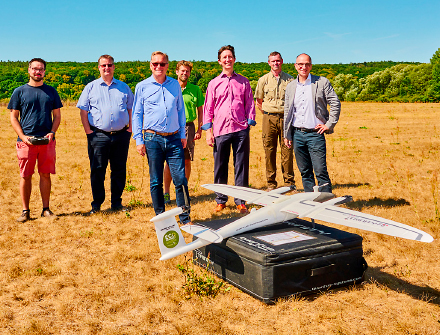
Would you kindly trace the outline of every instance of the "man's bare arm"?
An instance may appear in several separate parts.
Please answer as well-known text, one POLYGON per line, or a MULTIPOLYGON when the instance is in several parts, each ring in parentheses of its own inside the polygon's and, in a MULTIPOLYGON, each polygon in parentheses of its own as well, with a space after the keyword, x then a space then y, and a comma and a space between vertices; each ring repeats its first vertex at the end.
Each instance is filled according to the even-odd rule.
POLYGON ((80 109, 80 115, 82 124, 86 134, 90 134, 93 132, 90 127, 90 125, 88 119, 88 112, 82 109, 80 109))
POLYGON ((138 152, 141 156, 145 156, 146 154, 146 148, 144 144, 139 144, 141 145, 137 145, 136 148, 138 152))
POLYGON ((263 100, 264 99, 256 99, 256 105, 261 112, 262 114, 263 112, 262 104, 263 100))
POLYGON ((132 132, 132 109, 127 109, 129 116, 129 126, 127 130, 128 132, 132 132))
POLYGON ((198 108, 197 106, 198 115, 198 119, 197 117, 198 124, 197 131, 194 137, 194 140, 197 140, 201 138, 202 130, 201 126, 203 125, 203 106, 199 106, 198 108))
POLYGON ((32 145, 29 141, 29 136, 24 135, 23 131, 19 122, 19 116, 20 112, 17 110, 11 109, 10 120, 11 120, 11 124, 14 130, 22 141, 28 145, 32 145))
POLYGON ((51 130, 45 137, 49 138, 50 141, 52 141, 54 137, 54 133, 56 132, 59 127, 61 120, 61 112, 59 107, 58 109, 56 109, 52 110, 53 120, 53 122, 51 130))
POLYGON ((213 132, 211 127, 210 129, 206 130, 206 141, 209 146, 213 147, 214 145, 214 137, 213 132))

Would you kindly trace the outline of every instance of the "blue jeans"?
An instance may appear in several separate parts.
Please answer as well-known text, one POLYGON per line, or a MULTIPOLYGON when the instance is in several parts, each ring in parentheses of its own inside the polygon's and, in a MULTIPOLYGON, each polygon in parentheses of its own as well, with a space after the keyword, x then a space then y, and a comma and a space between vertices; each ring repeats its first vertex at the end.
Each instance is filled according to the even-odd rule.
MULTIPOLYGON (((185 174, 185 165, 184 152, 179 133, 168 136, 163 136, 145 132, 144 139, 149 166, 150 182, 150 189, 154 210, 157 215, 163 213, 165 209, 163 189, 163 178, 164 162, 166 161, 170 169, 171 175, 176 191, 176 200, 177 206, 181 207, 185 206, 185 193, 189 205, 189 200, 187 181, 185 174)), ((178 215, 182 224, 190 223, 189 208, 188 211, 178 215)))
POLYGON ((329 184, 319 189, 323 192, 332 192, 332 188, 331 183, 327 169, 326 160, 326 143, 324 134, 319 134, 316 132, 306 132, 295 130, 293 136, 294 151, 297 164, 302 177, 303 186, 305 192, 313 192, 313 186, 315 186, 314 172, 319 185, 329 184))

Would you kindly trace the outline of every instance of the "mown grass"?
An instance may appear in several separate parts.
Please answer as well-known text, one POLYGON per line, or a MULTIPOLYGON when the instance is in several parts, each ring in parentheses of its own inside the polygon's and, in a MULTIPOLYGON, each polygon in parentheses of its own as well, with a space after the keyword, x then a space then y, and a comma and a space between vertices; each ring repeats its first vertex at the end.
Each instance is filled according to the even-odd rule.
MULTIPOLYGON (((57 135, 57 173, 53 178, 51 208, 60 217, 55 222, 40 218, 41 205, 36 177, 31 200, 32 220, 23 224, 15 222, 22 208, 18 190, 19 174, 14 144, 16 137, 9 123, 9 112, 3 105, 0 109, 0 140, 2 144, 0 190, 2 223, 0 227, 0 333, 9 334, 339 334, 440 334, 440 247, 439 191, 440 131, 436 121, 440 118, 440 106, 436 104, 343 103, 341 118, 334 134, 327 137, 329 171, 334 185, 334 193, 338 195, 351 194, 355 200, 347 207, 409 224, 430 233, 436 241, 427 244, 344 228, 363 236, 365 257, 370 267, 363 285, 324 292, 312 297, 282 299, 273 306, 267 306, 233 287, 212 299, 187 298, 182 288, 185 278, 175 265, 184 262, 184 256, 161 262, 153 225, 148 221, 154 215, 149 194, 148 162, 137 154, 133 141, 129 152, 128 181, 123 203, 133 206, 129 214, 104 212, 94 216, 81 215, 90 210, 91 197, 86 137, 83 132, 77 109, 70 106, 62 109, 62 123, 57 135)), ((213 165, 212 150, 203 140, 197 143, 190 185, 193 222, 208 220, 212 217, 228 217, 236 215, 231 199, 225 214, 212 214, 214 195, 200 185, 212 182, 213 165)), ((261 114, 257 118, 258 125, 251 130, 251 185, 256 188, 265 188, 264 157, 261 138, 261 114)), ((297 172, 296 181, 301 190, 301 181, 297 172)), ((102 208, 107 209, 110 205, 107 199, 102 208)), ((109 191, 108 177, 105 185, 109 191)))

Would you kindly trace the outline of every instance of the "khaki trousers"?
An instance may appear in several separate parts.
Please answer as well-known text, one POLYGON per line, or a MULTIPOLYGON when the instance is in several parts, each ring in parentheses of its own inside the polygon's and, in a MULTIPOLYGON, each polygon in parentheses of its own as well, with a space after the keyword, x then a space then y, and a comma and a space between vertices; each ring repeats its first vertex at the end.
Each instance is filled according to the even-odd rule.
POLYGON ((281 169, 283 176, 284 186, 290 186, 295 185, 293 166, 293 148, 289 148, 284 144, 283 133, 283 113, 277 114, 263 114, 262 136, 264 149, 265 150, 266 172, 267 183, 269 188, 277 188, 276 172, 277 168, 276 162, 277 146, 279 141, 281 148, 281 169))

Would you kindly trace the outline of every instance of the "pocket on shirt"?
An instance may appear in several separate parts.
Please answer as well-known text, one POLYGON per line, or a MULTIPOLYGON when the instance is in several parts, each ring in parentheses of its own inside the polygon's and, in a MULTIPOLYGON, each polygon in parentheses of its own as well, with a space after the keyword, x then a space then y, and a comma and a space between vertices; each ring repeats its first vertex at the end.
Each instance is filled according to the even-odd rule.
POLYGON ((271 100, 273 100, 275 97, 275 89, 273 89, 265 88, 264 93, 265 91, 265 98, 271 100))

